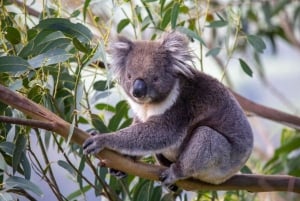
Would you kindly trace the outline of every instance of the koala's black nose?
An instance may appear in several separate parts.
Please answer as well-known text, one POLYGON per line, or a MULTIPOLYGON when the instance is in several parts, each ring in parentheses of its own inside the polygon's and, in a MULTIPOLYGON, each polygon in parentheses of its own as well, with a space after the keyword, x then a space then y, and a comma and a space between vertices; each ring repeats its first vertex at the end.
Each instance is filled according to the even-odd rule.
POLYGON ((133 96, 137 98, 141 98, 145 96, 146 96, 147 91, 147 87, 145 81, 141 79, 136 79, 133 84, 133 96))

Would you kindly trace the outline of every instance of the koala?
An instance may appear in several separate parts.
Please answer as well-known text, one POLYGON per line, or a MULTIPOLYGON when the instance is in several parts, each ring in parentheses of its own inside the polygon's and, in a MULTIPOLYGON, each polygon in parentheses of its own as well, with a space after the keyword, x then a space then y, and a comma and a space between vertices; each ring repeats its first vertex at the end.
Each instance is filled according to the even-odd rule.
POLYGON ((212 77, 197 70, 193 66, 193 58, 192 53, 188 46, 189 42, 188 37, 178 32, 174 31, 164 35, 161 39, 154 41, 133 41, 121 36, 111 43, 110 50, 112 57, 111 69, 135 115, 134 123, 130 126, 115 132, 93 136, 87 139, 83 145, 84 154, 95 154, 106 148, 130 156, 141 156, 156 153, 156 157, 161 164, 168 167, 165 171, 161 172, 160 178, 163 184, 170 186, 178 180, 192 177, 211 184, 219 184, 227 180, 242 168, 251 154, 253 146, 253 136, 251 128, 243 111, 231 92, 222 84, 212 77))

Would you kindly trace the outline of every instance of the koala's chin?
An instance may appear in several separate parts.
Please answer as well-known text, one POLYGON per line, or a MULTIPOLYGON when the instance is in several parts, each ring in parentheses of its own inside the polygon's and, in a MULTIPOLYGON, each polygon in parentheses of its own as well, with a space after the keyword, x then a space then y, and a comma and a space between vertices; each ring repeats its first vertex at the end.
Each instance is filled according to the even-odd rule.
POLYGON ((147 96, 139 98, 137 98, 132 95, 132 99, 137 103, 140 104, 150 104, 154 101, 153 100, 151 97, 147 96))

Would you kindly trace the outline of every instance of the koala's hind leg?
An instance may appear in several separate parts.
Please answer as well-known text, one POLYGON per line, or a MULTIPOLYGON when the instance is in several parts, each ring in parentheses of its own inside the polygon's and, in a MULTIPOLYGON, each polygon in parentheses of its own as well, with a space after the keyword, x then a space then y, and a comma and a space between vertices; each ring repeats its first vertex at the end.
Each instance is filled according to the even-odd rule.
POLYGON ((231 170, 231 162, 230 158, 232 146, 224 136, 220 134, 216 131, 208 127, 203 126, 196 129, 190 139, 185 146, 177 161, 161 174, 161 180, 164 184, 168 186, 174 183, 180 179, 184 179, 190 177, 194 177, 206 182, 216 184, 221 183, 231 176, 233 174, 231 170))

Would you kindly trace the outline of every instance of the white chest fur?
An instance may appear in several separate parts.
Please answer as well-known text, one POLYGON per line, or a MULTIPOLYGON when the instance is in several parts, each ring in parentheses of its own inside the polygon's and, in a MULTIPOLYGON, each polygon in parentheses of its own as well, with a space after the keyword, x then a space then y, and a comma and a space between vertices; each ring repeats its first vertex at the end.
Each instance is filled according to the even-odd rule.
POLYGON ((170 93, 167 98, 163 101, 159 103, 155 104, 141 104, 137 103, 133 100, 130 97, 126 96, 127 100, 131 107, 133 111, 142 122, 146 122, 149 117, 162 114, 167 110, 175 103, 180 92, 179 87, 179 81, 177 80, 170 93))

